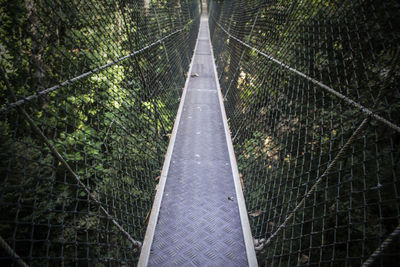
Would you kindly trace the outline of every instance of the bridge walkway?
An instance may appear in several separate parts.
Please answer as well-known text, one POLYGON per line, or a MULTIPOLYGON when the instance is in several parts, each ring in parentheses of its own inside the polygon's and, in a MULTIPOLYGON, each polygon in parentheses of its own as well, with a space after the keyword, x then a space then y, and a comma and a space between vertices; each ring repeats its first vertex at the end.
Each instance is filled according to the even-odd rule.
POLYGON ((256 266, 257 264, 239 177, 225 113, 216 73, 210 38, 206 8, 204 7, 196 46, 175 124, 152 211, 138 266, 256 266))

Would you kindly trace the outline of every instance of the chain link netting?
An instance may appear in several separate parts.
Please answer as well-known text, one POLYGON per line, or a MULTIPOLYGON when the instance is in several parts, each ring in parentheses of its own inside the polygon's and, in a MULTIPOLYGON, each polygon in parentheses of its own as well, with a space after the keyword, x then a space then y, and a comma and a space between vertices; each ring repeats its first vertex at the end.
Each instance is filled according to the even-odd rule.
POLYGON ((26 0, 22 1, 0 1, 0 56, 1 68, 0 91, 0 265, 5 266, 57 266, 61 265, 74 266, 130 266, 136 263, 161 169, 193 50, 195 45, 199 23, 200 6, 197 0, 164 1, 132 0, 101 1, 26 0))
POLYGON ((396 266, 400 259, 399 227, 400 217, 400 127, 400 69, 399 65, 400 9, 398 1, 346 0, 326 1, 241 0, 233 1, 210 0, 209 4, 212 41, 222 90, 239 167, 260 266, 396 266))

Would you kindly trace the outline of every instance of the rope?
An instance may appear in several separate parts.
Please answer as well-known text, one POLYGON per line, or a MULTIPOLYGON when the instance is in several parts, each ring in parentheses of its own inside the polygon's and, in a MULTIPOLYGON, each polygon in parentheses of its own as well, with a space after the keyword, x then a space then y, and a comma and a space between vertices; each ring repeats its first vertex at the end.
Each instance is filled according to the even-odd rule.
MULTIPOLYGON (((1 235, 28 264, 41 266, 51 264, 77 265, 93 264, 136 265, 145 233, 143 217, 151 208, 157 181, 152 177, 157 177, 162 167, 164 154, 168 147, 167 133, 171 131, 179 104, 181 91, 196 42, 200 19, 198 0, 156 2, 145 9, 141 1, 39 1, 27 0, 25 4, 17 3, 1 7, 6 19, 0 27, 2 37, 7 36, 9 41, 1 45, 0 102, 0 154, 2 175, 0 190, 2 220, 1 235), (15 16, 23 20, 16 23, 15 16)), ((16 259, 7 254, 0 245, 2 261, 12 263, 16 259)))
POLYGON ((368 116, 370 116, 386 125, 392 129, 400 133, 400 126, 399 126, 376 114, 374 112, 344 95, 330 87, 319 81, 309 76, 298 70, 293 68, 265 53, 253 47, 241 40, 232 35, 217 22, 213 16, 212 18, 213 20, 218 27, 231 38, 235 40, 244 46, 259 54, 263 56, 269 60, 294 73, 306 79, 316 85, 324 89, 330 93, 336 96, 340 99, 343 100, 352 106, 357 108, 368 116))
MULTIPOLYGON (((303 196, 301 201, 297 205, 289 214, 281 225, 277 229, 265 242, 265 243, 258 246, 257 250, 260 251, 269 245, 273 240, 286 226, 289 221, 296 213, 305 203, 308 198, 313 194, 318 186, 330 172, 333 169, 337 162, 345 156, 353 142, 360 137, 362 132, 368 124, 371 118, 372 117, 366 117, 360 124, 334 158, 327 167, 322 175, 318 178, 314 184, 307 193, 303 196)), ((388 74, 388 76, 380 90, 373 106, 375 108, 379 101, 382 96, 383 92, 388 88, 390 81, 394 74, 395 67, 399 59, 400 50, 396 50, 396 52, 393 58, 391 65, 392 67, 388 74)))
POLYGON ((3 238, 4 237, 0 236, 0 245, 3 250, 14 260, 15 260, 16 265, 20 267, 28 267, 29 265, 25 263, 23 259, 13 250, 3 238))
POLYGON ((143 52, 152 47, 160 43, 174 35, 185 30, 193 21, 189 21, 185 26, 180 29, 175 31, 152 43, 144 47, 125 56, 119 58, 111 62, 94 69, 88 71, 75 77, 65 81, 57 85, 48 88, 38 92, 37 94, 28 96, 9 104, 4 108, 0 109, 0 113, 4 112, 13 108, 21 105, 28 101, 31 101, 58 89, 69 85, 82 79, 92 75, 101 71, 120 62, 132 57, 143 52))
MULTIPOLYGON (((31 117, 27 113, 24 108, 18 106, 19 111, 20 111, 29 123, 35 133, 39 136, 52 152, 53 154, 61 163, 74 179, 77 184, 81 187, 90 198, 98 207, 102 213, 106 216, 109 221, 110 219, 113 225, 132 243, 133 247, 140 248, 142 243, 133 239, 127 231, 113 218, 96 198, 92 194, 85 184, 81 180, 78 175, 74 172, 70 166, 63 157, 51 143, 48 139, 35 123, 31 117)), ((6 73, 1 65, 1 70, 2 74, 6 87, 10 94, 13 99, 17 99, 16 98, 14 91, 8 81, 6 73)))
POLYGON ((395 229, 380 245, 371 255, 363 264, 362 267, 368 267, 372 266, 378 257, 380 257, 384 250, 391 246, 393 242, 397 240, 400 236, 400 223, 395 229))
POLYGON ((305 203, 308 198, 312 195, 318 186, 330 172, 339 160, 343 157, 350 147, 350 146, 360 135, 369 122, 369 118, 365 118, 362 122, 353 133, 351 136, 336 156, 331 162, 324 172, 316 181, 309 191, 303 196, 301 201, 297 205, 289 214, 284 221, 270 237, 266 240, 264 245, 259 246, 259 250, 261 250, 268 246, 286 226, 289 221, 296 213, 305 203))

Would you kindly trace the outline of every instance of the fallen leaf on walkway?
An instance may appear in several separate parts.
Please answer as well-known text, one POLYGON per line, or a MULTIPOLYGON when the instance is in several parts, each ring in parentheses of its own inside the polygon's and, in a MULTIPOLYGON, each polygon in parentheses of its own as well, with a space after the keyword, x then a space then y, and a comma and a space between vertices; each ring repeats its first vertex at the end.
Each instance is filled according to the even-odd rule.
POLYGON ((263 212, 262 210, 257 210, 249 212, 249 215, 253 217, 257 217, 261 215, 263 212))
POLYGON ((199 77, 199 74, 198 73, 194 73, 190 76, 193 77, 199 77))

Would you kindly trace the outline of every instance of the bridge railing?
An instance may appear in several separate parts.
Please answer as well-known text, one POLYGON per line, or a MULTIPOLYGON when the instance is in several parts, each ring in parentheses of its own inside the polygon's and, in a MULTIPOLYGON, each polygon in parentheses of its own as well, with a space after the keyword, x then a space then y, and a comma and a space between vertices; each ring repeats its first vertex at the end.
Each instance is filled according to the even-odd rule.
POLYGON ((199 1, 184 0, 178 1, 72 1, 27 0, 1 2, 0 45, 1 75, 0 86, 0 265, 7 266, 13 263, 20 266, 71 265, 83 266, 104 264, 119 265, 131 265, 136 262, 141 241, 145 233, 147 216, 150 210, 173 123, 198 32, 200 6, 199 1))
POLYGON ((210 22, 213 47, 239 167, 245 190, 245 195, 260 264, 267 266, 392 266, 399 262, 400 176, 400 152, 399 29, 396 24, 400 9, 396 1, 281 1, 225 1, 209 0, 210 22))

